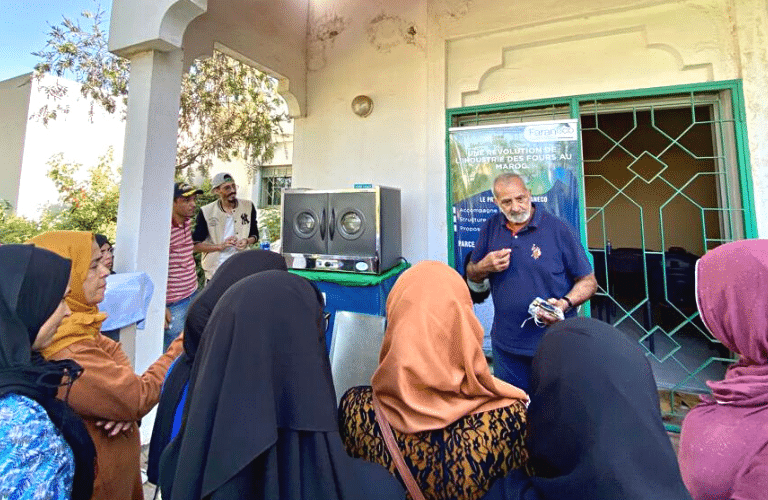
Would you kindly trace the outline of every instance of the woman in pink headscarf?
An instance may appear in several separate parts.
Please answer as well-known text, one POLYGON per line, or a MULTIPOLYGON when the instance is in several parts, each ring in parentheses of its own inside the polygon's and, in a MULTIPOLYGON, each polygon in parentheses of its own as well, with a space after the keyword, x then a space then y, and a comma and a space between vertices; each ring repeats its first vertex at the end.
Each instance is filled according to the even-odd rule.
POLYGON ((696 294, 698 309, 703 323, 715 337, 731 350, 739 354, 740 360, 728 368, 724 381, 708 382, 713 394, 703 398, 703 402, 690 411, 683 422, 679 454, 682 476, 694 500, 755 500, 768 498, 768 239, 738 241, 723 245, 707 253, 698 261, 696 269, 696 294))

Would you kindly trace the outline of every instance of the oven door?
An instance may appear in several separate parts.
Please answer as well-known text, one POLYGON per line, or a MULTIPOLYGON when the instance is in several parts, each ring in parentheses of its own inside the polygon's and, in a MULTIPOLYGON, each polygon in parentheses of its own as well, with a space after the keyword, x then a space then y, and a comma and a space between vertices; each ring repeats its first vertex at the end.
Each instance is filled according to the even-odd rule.
POLYGON ((328 254, 332 255, 377 258, 377 193, 372 191, 333 193, 329 195, 328 254))
POLYGON ((300 192, 285 192, 283 197, 282 242, 283 253, 307 254, 308 255, 327 254, 328 226, 328 194, 324 193, 300 192))

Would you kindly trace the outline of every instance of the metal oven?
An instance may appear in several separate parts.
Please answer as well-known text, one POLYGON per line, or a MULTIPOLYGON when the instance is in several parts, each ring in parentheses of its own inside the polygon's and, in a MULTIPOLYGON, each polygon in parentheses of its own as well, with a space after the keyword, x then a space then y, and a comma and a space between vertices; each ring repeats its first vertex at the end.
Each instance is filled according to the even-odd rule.
POLYGON ((377 186, 371 188, 339 190, 317 190, 285 189, 282 194, 282 223, 281 230, 282 252, 290 269, 308 269, 379 274, 397 265, 401 255, 400 189, 377 186))

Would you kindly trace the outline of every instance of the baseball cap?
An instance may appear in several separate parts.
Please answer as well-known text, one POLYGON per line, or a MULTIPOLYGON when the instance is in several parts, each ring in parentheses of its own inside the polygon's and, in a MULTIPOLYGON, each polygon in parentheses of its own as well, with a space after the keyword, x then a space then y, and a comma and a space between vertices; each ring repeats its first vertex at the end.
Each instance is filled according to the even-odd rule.
POLYGON ((220 172, 215 175, 212 180, 211 188, 214 189, 227 182, 234 182, 233 177, 228 173, 224 172, 220 172))
POLYGON ((205 193, 200 189, 183 182, 179 182, 174 184, 174 199, 181 197, 188 197, 194 195, 199 195, 205 193))

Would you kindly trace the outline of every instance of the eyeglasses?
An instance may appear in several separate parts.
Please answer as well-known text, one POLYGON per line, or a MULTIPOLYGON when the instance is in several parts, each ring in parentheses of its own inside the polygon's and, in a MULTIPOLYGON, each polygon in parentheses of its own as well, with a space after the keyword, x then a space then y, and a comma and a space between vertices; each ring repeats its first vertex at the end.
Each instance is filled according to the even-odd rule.
POLYGON ((226 184, 219 187, 219 188, 222 192, 227 193, 234 191, 236 191, 238 187, 236 184, 226 184))
POLYGON ((108 254, 113 254, 114 252, 114 247, 111 247, 107 249, 102 249, 101 252, 103 254, 110 253, 108 254))

